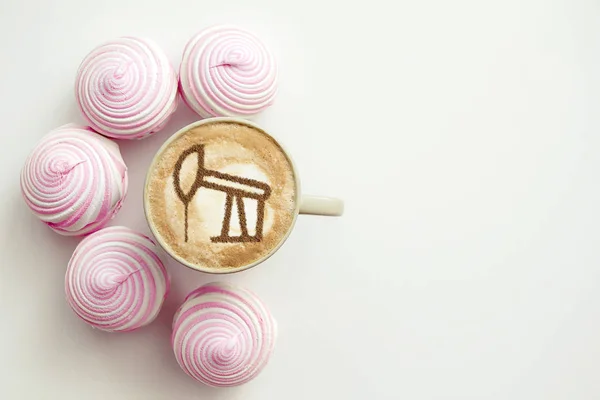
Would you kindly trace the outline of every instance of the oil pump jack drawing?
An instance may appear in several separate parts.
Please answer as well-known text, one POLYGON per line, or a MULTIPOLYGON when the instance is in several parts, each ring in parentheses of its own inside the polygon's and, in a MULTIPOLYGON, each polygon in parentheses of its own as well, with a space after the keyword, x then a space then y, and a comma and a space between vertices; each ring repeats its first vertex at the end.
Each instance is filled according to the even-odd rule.
POLYGON ((271 189, 268 184, 252 179, 240 177, 204 168, 204 144, 195 144, 182 153, 176 163, 173 173, 175 192, 184 205, 185 209, 185 241, 188 242, 188 207, 199 188, 205 188, 220 191, 226 193, 225 210, 220 236, 211 237, 212 242, 230 243, 253 242, 258 242, 262 241, 265 207, 265 202, 271 194, 271 189), (190 155, 197 153, 197 169, 195 179, 189 191, 185 193, 181 187, 180 176, 182 166, 185 159, 190 155), (257 216, 254 236, 249 234, 244 203, 244 198, 257 200, 257 216), (241 232, 240 236, 230 236, 231 214, 235 202, 241 232))

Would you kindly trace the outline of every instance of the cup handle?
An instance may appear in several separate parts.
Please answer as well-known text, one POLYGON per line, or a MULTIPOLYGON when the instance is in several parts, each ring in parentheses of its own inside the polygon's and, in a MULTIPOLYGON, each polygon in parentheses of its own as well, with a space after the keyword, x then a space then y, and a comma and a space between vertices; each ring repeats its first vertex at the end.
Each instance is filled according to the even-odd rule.
POLYGON ((341 216, 344 211, 344 204, 342 200, 334 198, 308 195, 303 195, 301 199, 299 213, 303 214, 329 216, 341 216))

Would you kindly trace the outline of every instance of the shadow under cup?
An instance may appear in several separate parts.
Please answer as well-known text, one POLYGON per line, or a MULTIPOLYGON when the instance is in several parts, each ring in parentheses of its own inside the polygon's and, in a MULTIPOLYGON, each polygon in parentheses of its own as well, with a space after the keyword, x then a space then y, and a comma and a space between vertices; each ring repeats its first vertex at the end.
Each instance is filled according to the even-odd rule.
POLYGON ((339 216, 343 214, 343 202, 339 199, 301 195, 298 173, 289 155, 277 141, 258 126, 248 121, 232 118, 210 118, 186 126, 170 137, 157 152, 149 168, 144 189, 144 209, 148 223, 157 240, 167 253, 181 263, 193 269, 210 273, 232 273, 250 268, 264 261, 280 248, 291 232, 299 214, 339 216))

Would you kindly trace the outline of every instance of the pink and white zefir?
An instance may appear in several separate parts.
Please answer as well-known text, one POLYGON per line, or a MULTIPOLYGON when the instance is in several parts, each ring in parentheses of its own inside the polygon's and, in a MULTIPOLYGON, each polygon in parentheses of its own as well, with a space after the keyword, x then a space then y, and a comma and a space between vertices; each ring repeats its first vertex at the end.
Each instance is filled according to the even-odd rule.
POLYGON ((127 168, 116 143, 86 128, 72 124, 58 128, 45 135, 29 155, 21 172, 20 184, 24 200, 34 214, 59 234, 70 236, 88 234, 105 226, 120 208, 127 192, 128 182, 127 168))
POLYGON ((117 226, 105 228, 85 238, 77 247, 68 265, 65 281, 65 286, 67 301, 75 313, 91 326, 106 331, 131 331, 147 325, 156 318, 169 291, 170 281, 168 273, 156 252, 156 247, 153 241, 144 235, 125 227, 117 226))
POLYGON ((245 289, 224 283, 211 283, 200 287, 188 295, 184 303, 174 316, 173 326, 172 343, 176 358, 182 369, 191 377, 207 385, 218 387, 237 386, 245 383, 256 377, 266 365, 273 351, 276 339, 276 322, 257 296, 245 289))
POLYGON ((182 97, 189 107, 204 118, 216 116, 227 116, 243 118, 249 118, 264 110, 273 103, 277 90, 278 71, 274 56, 254 34, 234 26, 221 25, 208 28, 195 35, 188 43, 185 48, 180 68, 179 85, 182 97))
POLYGON ((85 57, 78 70, 75 88, 76 98, 80 109, 92 128, 98 132, 115 139, 141 139, 163 128, 177 107, 177 80, 175 72, 166 55, 158 45, 151 40, 132 37, 123 37, 108 42, 96 48, 85 57))

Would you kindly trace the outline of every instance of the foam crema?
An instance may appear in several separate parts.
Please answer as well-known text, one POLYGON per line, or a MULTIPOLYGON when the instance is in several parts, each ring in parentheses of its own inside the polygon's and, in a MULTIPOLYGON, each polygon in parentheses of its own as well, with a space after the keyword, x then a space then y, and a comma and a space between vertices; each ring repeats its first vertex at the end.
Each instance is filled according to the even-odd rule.
POLYGON ((294 222, 297 202, 297 190, 293 167, 285 152, 273 138, 255 126, 236 121, 215 120, 199 123, 178 134, 159 150, 148 173, 145 195, 146 214, 150 225, 158 240, 168 252, 181 262, 196 269, 212 272, 228 272, 249 266, 269 256, 285 239, 294 222))

